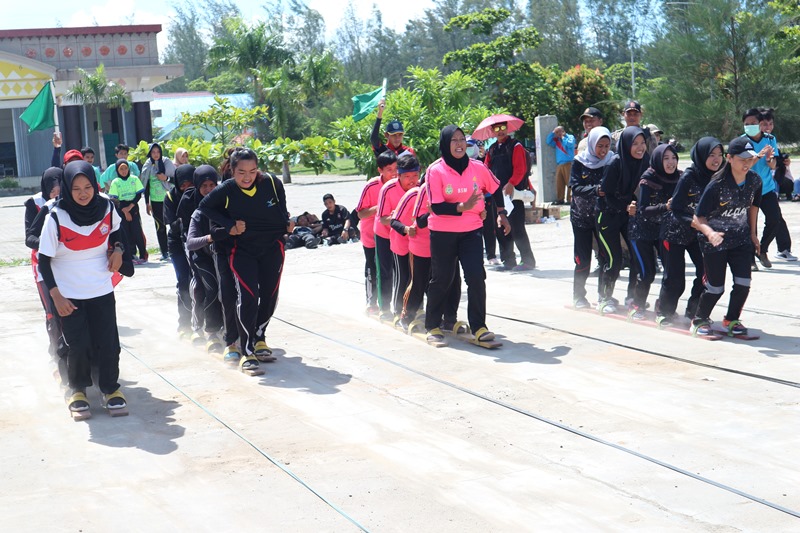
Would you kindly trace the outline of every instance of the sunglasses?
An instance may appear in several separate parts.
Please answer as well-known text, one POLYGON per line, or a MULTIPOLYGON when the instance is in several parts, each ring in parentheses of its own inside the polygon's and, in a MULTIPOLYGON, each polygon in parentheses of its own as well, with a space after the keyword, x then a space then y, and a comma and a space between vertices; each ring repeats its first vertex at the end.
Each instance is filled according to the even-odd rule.
POLYGON ((494 125, 491 129, 495 132, 506 131, 508 128, 509 127, 505 124, 501 124, 503 125, 494 125))

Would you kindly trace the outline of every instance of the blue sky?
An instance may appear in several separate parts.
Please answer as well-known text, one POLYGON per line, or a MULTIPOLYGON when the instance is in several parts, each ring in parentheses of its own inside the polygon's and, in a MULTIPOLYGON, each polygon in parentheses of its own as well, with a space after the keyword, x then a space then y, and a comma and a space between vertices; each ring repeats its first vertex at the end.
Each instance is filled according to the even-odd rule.
MULTIPOLYGON (((64 2, 60 0, 36 0, 34 9, 30 9, 31 5, 24 2, 7 2, 0 19, 0 29, 46 28, 59 26, 72 27, 99 25, 161 24, 163 29, 159 37, 159 51, 163 52, 167 37, 166 33, 176 2, 160 0, 85 0, 81 2, 64 2)), ((372 12, 372 5, 376 3, 383 13, 383 24, 400 32, 404 30, 406 21, 421 16, 425 8, 433 4, 428 0, 407 0, 390 2, 371 0, 352 0, 363 19, 372 12)), ((329 38, 340 23, 341 16, 347 4, 347 0, 306 0, 309 7, 318 10, 325 19, 329 38)), ((246 20, 263 18, 265 13, 262 7, 264 0, 236 0, 246 20)))

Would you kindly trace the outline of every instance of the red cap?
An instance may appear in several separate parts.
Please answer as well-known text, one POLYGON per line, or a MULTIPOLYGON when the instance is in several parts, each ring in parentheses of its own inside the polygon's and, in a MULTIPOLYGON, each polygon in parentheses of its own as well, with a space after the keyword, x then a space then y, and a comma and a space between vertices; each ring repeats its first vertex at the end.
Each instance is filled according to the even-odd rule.
POLYGON ((78 160, 84 160, 82 153, 78 150, 73 149, 66 152, 63 159, 64 165, 71 161, 78 160))

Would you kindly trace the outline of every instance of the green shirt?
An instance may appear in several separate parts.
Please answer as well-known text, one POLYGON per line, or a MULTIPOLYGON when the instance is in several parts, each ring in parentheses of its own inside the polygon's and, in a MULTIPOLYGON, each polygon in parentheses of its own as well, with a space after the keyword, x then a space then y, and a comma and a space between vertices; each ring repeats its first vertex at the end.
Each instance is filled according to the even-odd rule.
MULTIPOLYGON (((112 181, 118 177, 116 171, 116 164, 111 164, 98 178, 98 183, 101 188, 104 188, 109 185, 112 181)), ((128 165, 130 170, 130 175, 139 177, 140 172, 138 165, 134 162, 128 161, 128 165)))
POLYGON ((116 198, 122 201, 130 201, 134 200, 137 194, 144 192, 144 188, 138 177, 134 176, 130 176, 128 179, 124 180, 118 177, 112 181, 109 190, 109 196, 116 198))

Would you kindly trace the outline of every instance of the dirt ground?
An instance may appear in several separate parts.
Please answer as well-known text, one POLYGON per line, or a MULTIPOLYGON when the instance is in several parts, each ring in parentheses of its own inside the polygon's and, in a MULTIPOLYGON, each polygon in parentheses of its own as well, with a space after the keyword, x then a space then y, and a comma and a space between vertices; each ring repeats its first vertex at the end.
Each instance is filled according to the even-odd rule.
MULTIPOLYGON (((85 422, 71 421, 47 350, 43 316, 28 266, 0 268, 2 340, 0 363, 0 453, 3 457, 0 502, 3 529, 10 531, 296 531, 685 531, 797 531, 800 526, 800 457, 797 452, 800 411, 800 264, 774 260, 774 269, 755 273, 743 321, 762 338, 749 342, 728 339, 711 342, 566 309, 571 302, 572 236, 569 221, 527 226, 538 264, 533 274, 487 271, 489 325, 504 344, 493 352, 456 341, 439 350, 367 317, 363 311, 363 254, 360 244, 288 251, 278 309, 266 337, 279 356, 262 377, 248 377, 224 365, 219 358, 176 338, 175 278, 170 264, 154 262, 140 268, 116 290, 121 343, 121 383, 130 405, 130 416, 112 419, 101 409, 97 390, 90 391, 93 418, 85 422)), ((349 209, 356 203, 363 180, 300 178, 286 189, 290 210, 322 209, 322 195, 330 191, 349 209)), ((800 239, 800 203, 781 203, 795 240, 800 239)), ((22 229, 21 209, 0 208, 0 227, 22 229)), ((720 321, 728 300, 725 295, 712 316, 720 321)), ((658 277, 649 298, 652 304, 660 282, 658 277)), ((616 292, 622 296, 626 270, 616 292)), ((150 219, 144 220, 154 244, 150 219)), ((460 314, 466 315, 466 290, 460 314)))

